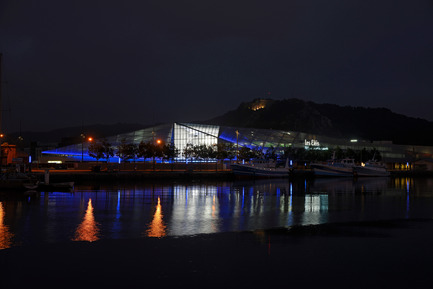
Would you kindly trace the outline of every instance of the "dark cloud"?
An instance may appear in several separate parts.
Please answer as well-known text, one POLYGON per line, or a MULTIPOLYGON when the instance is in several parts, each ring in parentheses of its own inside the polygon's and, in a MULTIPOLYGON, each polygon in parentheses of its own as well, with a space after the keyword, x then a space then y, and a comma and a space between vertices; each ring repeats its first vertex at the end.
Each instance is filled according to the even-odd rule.
POLYGON ((25 129, 50 129, 56 127, 96 123, 172 121, 190 121, 211 118, 237 106, 240 102, 263 96, 269 89, 273 98, 298 98, 319 102, 376 107, 384 106, 401 113, 433 120, 429 108, 433 103, 433 36, 433 4, 430 0, 408 1, 399 0, 373 1, 223 1, 69 1, 7 1, 0 3, 0 49, 3 53, 4 78, 7 82, 7 96, 10 100, 12 112, 5 115, 4 124, 9 130, 16 130, 20 119, 25 129))

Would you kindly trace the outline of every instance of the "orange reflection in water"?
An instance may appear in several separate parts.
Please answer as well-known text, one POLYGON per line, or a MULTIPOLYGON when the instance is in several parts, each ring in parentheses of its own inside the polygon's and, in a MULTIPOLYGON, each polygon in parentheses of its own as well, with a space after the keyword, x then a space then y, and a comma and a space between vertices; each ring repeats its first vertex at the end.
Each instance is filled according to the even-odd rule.
POLYGON ((9 230, 8 226, 4 225, 4 218, 5 214, 2 202, 0 202, 0 250, 4 249, 9 248, 12 246, 12 241, 13 235, 9 230))
POLYGON ((91 242, 96 241, 100 238, 98 237, 99 233, 98 224, 95 220, 93 212, 93 208, 92 204, 91 199, 89 199, 85 215, 82 222, 80 224, 77 228, 74 239, 71 240, 76 241, 86 241, 91 242))
POLYGON ((156 210, 154 214, 153 219, 147 231, 147 236, 150 237, 164 237, 166 234, 166 227, 163 221, 163 216, 161 206, 160 199, 158 196, 158 204, 157 202, 156 210))

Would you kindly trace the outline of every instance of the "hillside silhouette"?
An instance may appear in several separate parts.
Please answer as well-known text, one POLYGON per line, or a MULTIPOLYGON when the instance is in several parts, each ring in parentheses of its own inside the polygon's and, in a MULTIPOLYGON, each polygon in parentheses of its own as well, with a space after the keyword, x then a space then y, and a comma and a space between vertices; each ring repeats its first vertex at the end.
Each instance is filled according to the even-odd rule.
POLYGON ((395 113, 386 108, 374 108, 343 106, 332 104, 322 104, 296 99, 275 100, 269 99, 256 99, 250 102, 240 104, 238 108, 213 119, 206 121, 206 123, 227 126, 299 131, 304 132, 341 138, 354 138, 372 141, 391 141, 396 144, 429 145, 433 145, 433 123, 423 119, 410 117, 395 113))
MULTIPOLYGON (((332 104, 322 104, 296 99, 275 100, 269 99, 256 99, 250 102, 241 103, 237 108, 218 117, 205 121, 199 121, 202 123, 236 127, 245 127, 305 132, 339 138, 358 139, 373 141, 391 141, 396 144, 417 145, 433 145, 433 123, 423 119, 410 117, 395 113, 386 108, 374 108, 343 106, 332 104)), ((62 146, 81 142, 80 134, 83 132, 96 138, 104 138, 145 128, 150 126, 141 124, 115 123, 117 124, 99 124, 64 128, 43 132, 33 132, 29 131, 10 133, 8 141, 12 143, 21 135, 24 140, 24 146, 28 146, 32 141, 57 143, 62 146)))

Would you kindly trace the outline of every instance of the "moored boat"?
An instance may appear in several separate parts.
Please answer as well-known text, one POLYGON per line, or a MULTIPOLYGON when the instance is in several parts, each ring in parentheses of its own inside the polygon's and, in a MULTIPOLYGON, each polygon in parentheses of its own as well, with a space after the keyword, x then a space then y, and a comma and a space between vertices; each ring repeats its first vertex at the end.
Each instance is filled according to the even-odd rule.
POLYGON ((37 180, 34 176, 22 173, 18 173, 14 172, 16 173, 1 173, 0 176, 0 189, 9 190, 24 190, 33 189, 37 188, 38 184, 37 180))
POLYGON ((312 163, 311 165, 314 175, 319 176, 342 177, 349 177, 353 176, 353 168, 355 165, 354 159, 350 159, 346 158, 347 159, 337 160, 333 159, 328 161, 327 163, 312 163))
POLYGON ((376 160, 371 160, 367 162, 366 161, 365 165, 358 166, 354 166, 353 168, 353 172, 355 176, 361 177, 365 176, 367 177, 376 176, 381 177, 385 176, 389 176, 390 174, 386 167, 383 163, 375 161, 376 160))
POLYGON ((291 170, 288 166, 288 161, 286 161, 285 167, 276 167, 274 163, 263 163, 263 162, 247 164, 231 164, 231 168, 233 172, 236 176, 242 176, 262 178, 286 178, 290 176, 291 170))

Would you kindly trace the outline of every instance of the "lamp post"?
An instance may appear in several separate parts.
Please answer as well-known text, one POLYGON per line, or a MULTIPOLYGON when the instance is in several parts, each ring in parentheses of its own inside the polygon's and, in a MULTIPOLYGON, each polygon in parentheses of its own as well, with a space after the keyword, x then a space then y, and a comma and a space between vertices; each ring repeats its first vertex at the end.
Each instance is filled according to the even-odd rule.
POLYGON ((2 172, 2 161, 3 159, 1 145, 3 141, 2 140, 4 136, 2 132, 2 109, 3 111, 2 102, 2 53, 0 53, 0 132, 1 136, 0 145, 0 175, 2 172))
MULTIPOLYGON (((81 162, 83 162, 84 150, 83 148, 86 136, 83 134, 81 134, 82 142, 82 153, 81 162)), ((93 141, 93 138, 92 137, 88 137, 87 140, 89 143, 93 141)))
POLYGON ((239 156, 239 149, 238 142, 239 132, 240 131, 236 130, 236 160, 238 164, 239 162, 238 158, 239 156))
MULTIPOLYGON (((155 171, 156 160, 155 159, 157 154, 159 155, 160 146, 162 142, 160 139, 156 139, 158 140, 154 141, 152 145, 153 145, 153 170, 155 171)), ((154 134, 153 137, 155 136, 154 134)))
POLYGON ((3 133, 0 133, 0 176, 2 172, 3 153, 2 155, 2 146, 4 135, 3 133))
POLYGON ((80 136, 81 136, 82 151, 81 158, 81 162, 83 162, 83 149, 85 136, 82 132, 80 136))
MULTIPOLYGON (((93 139, 92 137, 88 137, 87 139, 88 143, 90 143, 94 140, 93 139)), ((90 145, 88 145, 88 150, 87 148, 88 154, 90 157, 89 149, 90 145)))

